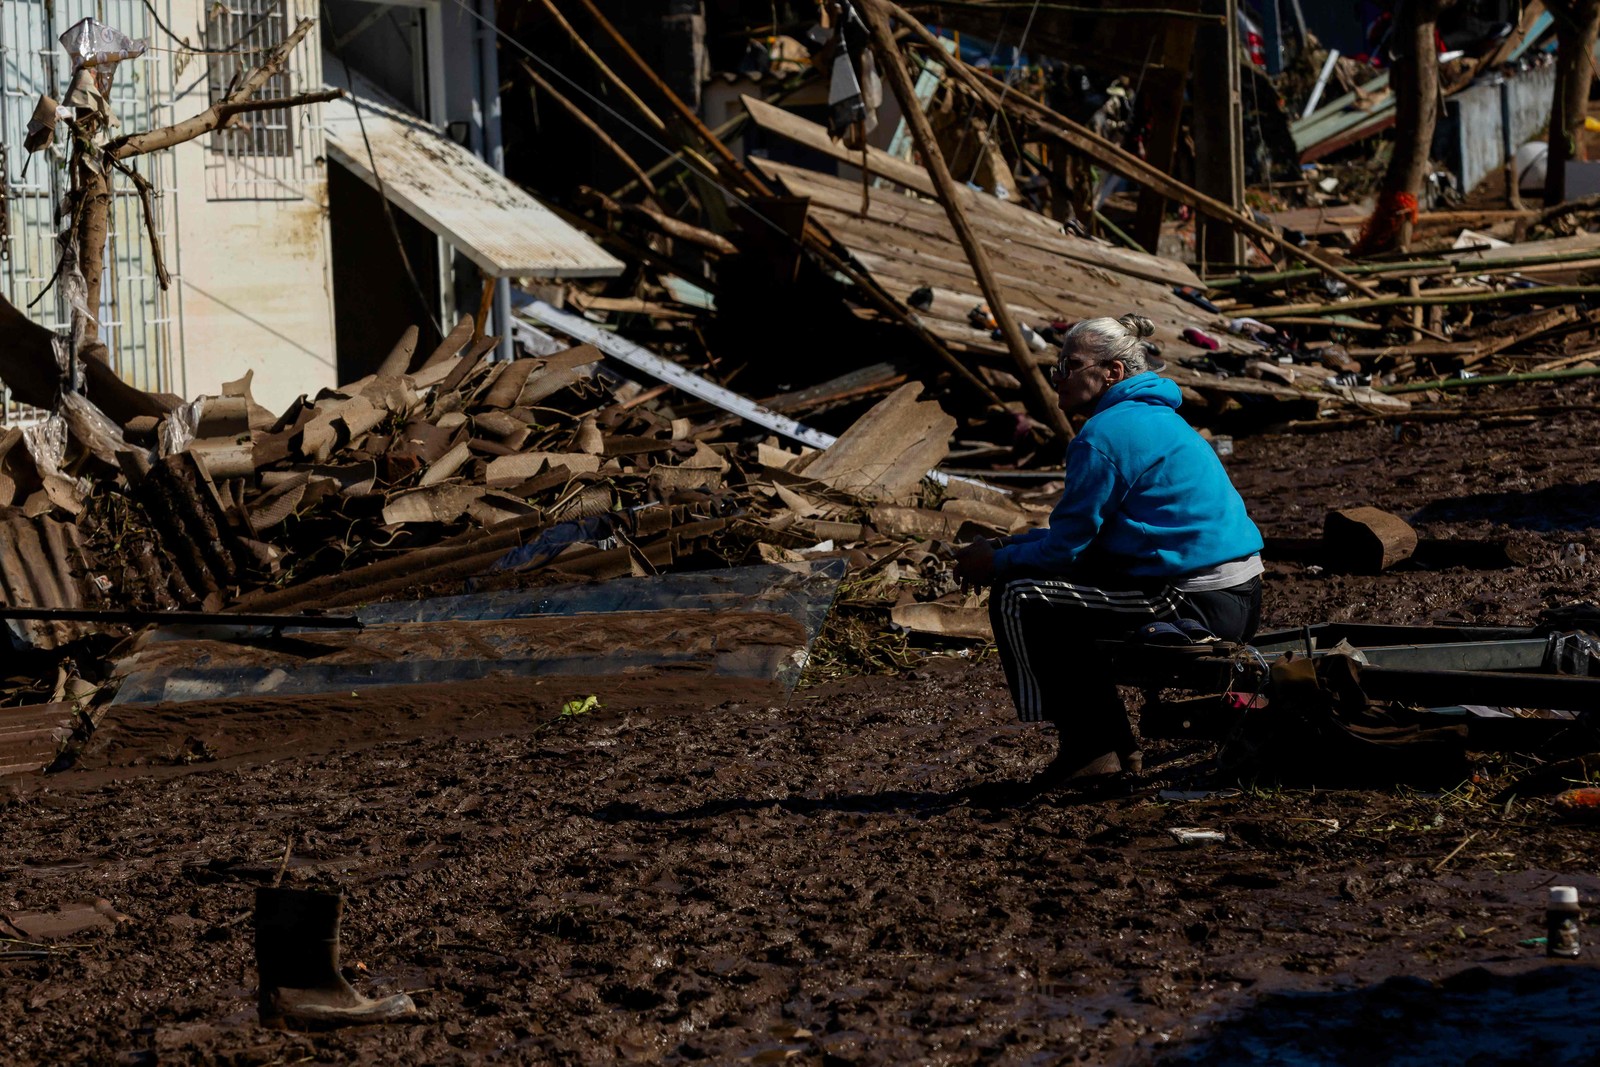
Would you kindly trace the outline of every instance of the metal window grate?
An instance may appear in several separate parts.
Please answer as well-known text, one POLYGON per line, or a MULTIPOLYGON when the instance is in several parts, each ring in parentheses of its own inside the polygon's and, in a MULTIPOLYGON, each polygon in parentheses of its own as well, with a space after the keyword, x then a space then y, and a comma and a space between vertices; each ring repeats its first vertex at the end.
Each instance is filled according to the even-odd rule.
MULTIPOLYGON (((216 104, 226 97, 232 85, 250 69, 260 53, 282 44, 287 32, 283 0, 236 0, 235 6, 214 5, 209 12, 205 36, 208 50, 232 54, 210 56, 207 70, 210 103, 216 104)), ((288 111, 265 111, 238 116, 229 126, 211 135, 211 150, 226 156, 290 156, 294 150, 294 128, 288 111)), ((268 78, 260 93, 265 99, 290 95, 291 76, 285 71, 268 78)))
MULTIPOLYGON (((208 200, 300 200, 323 179, 315 160, 319 110, 316 106, 245 114, 236 118, 229 128, 210 135, 206 163, 206 193, 208 200)), ((261 58, 262 53, 282 43, 312 0, 227 0, 210 6, 204 34, 208 49, 227 50, 237 54, 208 57, 206 78, 211 103, 221 99, 237 78, 261 58)), ((285 70, 268 81, 258 95, 266 98, 291 96, 315 87, 306 83, 306 73, 313 69, 306 52, 321 39, 313 32, 292 54, 285 70)))

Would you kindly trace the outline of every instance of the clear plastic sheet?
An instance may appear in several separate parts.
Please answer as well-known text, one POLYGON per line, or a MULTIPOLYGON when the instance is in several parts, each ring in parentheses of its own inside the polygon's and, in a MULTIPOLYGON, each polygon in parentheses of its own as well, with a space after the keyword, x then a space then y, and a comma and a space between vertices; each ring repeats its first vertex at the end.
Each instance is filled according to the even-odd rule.
POLYGON ((288 625, 276 642, 265 627, 163 627, 150 635, 143 649, 115 666, 122 679, 114 704, 175 702, 255 695, 304 695, 408 684, 568 675, 605 676, 667 671, 770 680, 787 696, 799 679, 846 568, 841 559, 798 564, 778 564, 379 604, 354 611, 366 630, 315 633, 288 625), (683 630, 683 639, 641 640, 637 619, 670 619, 683 630), (733 640, 695 642, 716 618, 751 620, 721 628, 733 640), (539 640, 517 620, 543 620, 547 631, 558 618, 559 641, 539 640), (318 645, 294 651, 298 637, 318 645), (606 634, 615 627, 618 641, 608 644, 606 634))
POLYGON ((74 73, 81 68, 92 68, 97 88, 102 97, 109 91, 117 63, 144 55, 148 48, 148 41, 141 39, 132 39, 113 27, 108 26, 93 18, 84 18, 70 27, 58 38, 65 52, 72 60, 74 73))
POLYGON ((65 457, 68 439, 68 429, 65 421, 58 415, 52 415, 42 421, 22 428, 22 438, 25 448, 41 474, 60 474, 60 469, 65 457))

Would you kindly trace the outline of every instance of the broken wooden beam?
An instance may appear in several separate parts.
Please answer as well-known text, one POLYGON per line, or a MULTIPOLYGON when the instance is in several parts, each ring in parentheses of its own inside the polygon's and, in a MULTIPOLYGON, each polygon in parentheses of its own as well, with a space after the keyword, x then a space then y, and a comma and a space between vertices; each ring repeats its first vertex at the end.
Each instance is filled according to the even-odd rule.
MULTIPOLYGON (((1315 253, 1296 246, 1248 216, 1180 182, 1085 127, 1022 94, 1009 91, 1008 87, 981 71, 975 70, 957 56, 941 60, 984 104, 997 112, 1010 109, 1039 130, 1076 151, 1089 156, 1108 170, 1237 228, 1255 239, 1280 248, 1285 255, 1301 261, 1359 291, 1369 293, 1376 291, 1315 253)), ((895 3, 887 3, 887 9, 925 43, 947 56, 939 42, 917 18, 895 3)))
POLYGON ((861 0, 860 6, 867 19, 880 69, 884 71, 938 193, 951 225, 967 257, 1015 364, 1031 414, 1067 441, 1073 437, 1072 427, 1057 402, 1054 390, 1046 380, 1004 297, 987 255, 962 206, 960 190, 950 172, 927 117, 918 101, 880 0, 861 0))

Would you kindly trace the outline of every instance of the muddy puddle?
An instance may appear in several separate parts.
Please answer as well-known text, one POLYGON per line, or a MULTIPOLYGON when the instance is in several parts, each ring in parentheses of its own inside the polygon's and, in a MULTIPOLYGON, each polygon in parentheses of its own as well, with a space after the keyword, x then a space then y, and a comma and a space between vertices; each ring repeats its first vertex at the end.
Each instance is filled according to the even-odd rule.
MULTIPOLYGON (((1018 809, 983 804, 975 786, 1025 777, 1052 754, 1047 728, 1016 723, 995 661, 941 658, 902 678, 860 678, 800 689, 786 707, 751 687, 705 679, 652 686, 594 677, 410 688, 312 702, 269 698, 133 709, 108 725, 77 771, 0 787, 0 917, 82 927, 18 955, 0 941, 0 1061, 22 1063, 772 1063, 823 1064, 1283 1063, 1589 1063, 1599 979, 1588 956, 1556 965, 1538 944, 1548 886, 1570 883, 1600 901, 1597 826, 1560 822, 1540 796, 1488 803, 1493 777, 1418 790, 1278 789, 1272 781, 1216 781, 1202 745, 1156 745, 1140 795, 1085 804, 1058 796, 1018 809), (281 868, 285 885, 341 887, 349 896, 343 935, 346 972, 365 993, 410 992, 421 1010, 411 1023, 310 1036, 256 1027, 250 902, 281 868), (1169 831, 1179 826, 1220 831, 1220 844, 1183 848, 1169 831), (563 720, 562 703, 592 693, 604 707, 563 720)), ((1522 623, 1552 604, 1598 598, 1593 484, 1594 423, 1566 415, 1543 423, 1423 426, 1421 441, 1401 443, 1380 427, 1301 438, 1240 438, 1231 467, 1268 534, 1308 536, 1328 507, 1373 504, 1420 518, 1426 536, 1511 537, 1532 562, 1498 571, 1411 571, 1358 579, 1275 562, 1268 573, 1268 624, 1335 620, 1522 623), (1521 508, 1535 492, 1577 504, 1543 526, 1521 508)), ((1584 399, 1575 388, 1518 402, 1584 399)), ((1585 923, 1585 942, 1600 949, 1600 925, 1585 923)))

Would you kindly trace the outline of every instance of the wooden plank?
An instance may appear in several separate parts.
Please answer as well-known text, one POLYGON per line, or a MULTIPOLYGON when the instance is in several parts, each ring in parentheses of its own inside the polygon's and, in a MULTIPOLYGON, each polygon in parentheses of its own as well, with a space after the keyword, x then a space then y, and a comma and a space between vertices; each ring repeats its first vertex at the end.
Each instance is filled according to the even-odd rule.
MULTIPOLYGON (((875 198, 865 219, 859 215, 859 196, 838 180, 796 168, 763 165, 793 193, 812 199, 814 218, 838 238, 853 233, 860 237, 846 242, 859 249, 889 251, 884 244, 911 251, 919 257, 934 254, 951 270, 971 277, 971 271, 937 209, 914 200, 875 198)), ((1108 295, 1093 314, 1122 314, 1131 309, 1124 305, 1111 310, 1112 303, 1135 299, 1146 302, 1140 310, 1156 302, 1181 313, 1187 325, 1212 323, 1213 317, 1173 295, 1169 286, 1096 265, 1066 260, 1063 249, 1068 239, 1063 237, 1053 246, 1037 246, 1014 240, 1007 230, 980 228, 1000 268, 996 271, 1013 286, 1028 286, 1047 280, 1064 292, 1108 295)))
POLYGON ((910 499, 928 471, 938 466, 948 453, 948 441, 956 426, 955 419, 944 413, 936 402, 916 400, 922 389, 921 383, 907 383, 872 408, 804 468, 803 475, 847 492, 873 500, 898 501, 910 499))
MULTIPOLYGON (((985 239, 990 240, 995 260, 1006 267, 997 273, 1009 274, 1015 283, 1048 278, 1067 288, 1079 290, 1097 288, 1120 289, 1145 293, 1150 297, 1200 312, 1171 295, 1167 286, 1097 266, 1072 261, 1052 251, 1009 240, 1003 233, 982 231, 985 239)), ((801 180, 795 186, 807 190, 797 195, 814 195, 813 216, 820 222, 825 220, 831 231, 839 226, 911 249, 935 250, 955 269, 971 273, 945 228, 910 213, 900 214, 898 205, 876 204, 867 217, 860 216, 853 205, 835 203, 833 195, 801 180)))
POLYGON ((931 125, 918 103, 882 0, 865 0, 858 6, 868 26, 879 67, 900 106, 916 144, 938 188, 939 201, 983 291, 999 331, 1014 362, 1028 412, 1061 439, 1070 440, 1074 433, 1070 423, 1057 403, 1054 389, 1032 358, 1032 346, 1009 310, 993 272, 985 241, 977 234, 961 201, 961 188, 948 168, 931 125))
POLYGON ((73 706, 69 701, 0 709, 0 776, 40 772, 52 762, 59 750, 58 733, 71 729, 73 718, 73 706))
POLYGON ((1581 252, 1600 248, 1600 233, 1580 233, 1571 236, 1530 241, 1498 247, 1465 251, 1445 250, 1438 253, 1438 257, 1454 259, 1457 265, 1457 273, 1467 273, 1467 265, 1476 264, 1492 265, 1499 261, 1551 254, 1581 252))
POLYGON ((1418 538, 1414 529, 1400 517, 1376 508, 1364 506, 1328 512, 1325 518, 1324 544, 1327 557, 1342 568, 1363 574, 1376 574, 1410 557, 1416 550, 1418 538))
MULTIPOLYGON (((1154 187, 1169 199, 1180 201, 1213 218, 1221 218, 1250 235, 1253 240, 1277 245, 1283 253, 1315 268, 1368 295, 1376 291, 1372 286, 1348 275, 1309 249, 1282 243, 1280 237, 1256 222, 1252 216, 1239 212, 1187 186, 1110 141, 1021 93, 1009 93, 1009 87, 986 72, 970 67, 958 57, 953 57, 949 70, 987 106, 997 111, 1005 109, 1026 119, 1042 134, 1094 159, 1105 168, 1139 184, 1154 187)), ((904 27, 933 47, 940 47, 937 39, 918 18, 888 0, 874 0, 887 5, 904 27)))
MULTIPOLYGON (((821 216, 817 221, 850 249, 887 289, 893 279, 907 283, 894 296, 905 301, 914 290, 925 285, 958 295, 959 306, 953 306, 936 294, 934 306, 918 314, 964 320, 972 308, 985 300, 969 272, 961 270, 961 265, 935 252, 899 247, 892 241, 870 239, 867 229, 821 216)), ((1035 327, 1060 319, 1074 319, 1139 310, 1160 324, 1173 323, 1170 335, 1157 340, 1174 340, 1184 327, 1198 324, 1209 330, 1217 330, 1206 315, 1190 315, 1185 305, 1176 305, 1157 294, 1128 291, 1092 292, 1042 285, 1056 280, 1041 276, 1030 277, 1010 269, 1000 272, 1001 290, 1009 307, 1026 308, 1035 327)))
MULTIPOLYGON (((864 160, 862 153, 833 140, 824 127, 746 94, 741 101, 758 127, 850 166, 863 167, 870 173, 890 180, 928 197, 937 197, 934 182, 924 167, 898 158, 878 148, 869 146, 864 160)), ((969 188, 963 188, 959 194, 961 205, 970 212, 999 215, 1020 226, 1039 228, 1050 234, 1061 234, 1060 224, 1034 212, 969 188)), ((859 194, 860 184, 850 182, 859 194)), ((764 166, 768 161, 752 160, 764 166)))
MULTIPOLYGON (((1029 247, 1052 259, 1064 258, 1089 267, 1151 281, 1163 286, 1204 286, 1191 267, 1181 262, 1070 236, 1054 220, 987 195, 972 193, 978 204, 971 211, 973 226, 991 238, 991 246, 1000 245, 1029 247)), ((782 181, 794 195, 811 197, 841 211, 859 215, 861 200, 859 184, 789 164, 760 159, 751 161, 764 173, 782 181)), ((935 237, 954 242, 954 237, 939 205, 911 197, 878 191, 869 200, 869 213, 876 217, 887 217, 935 237)))

